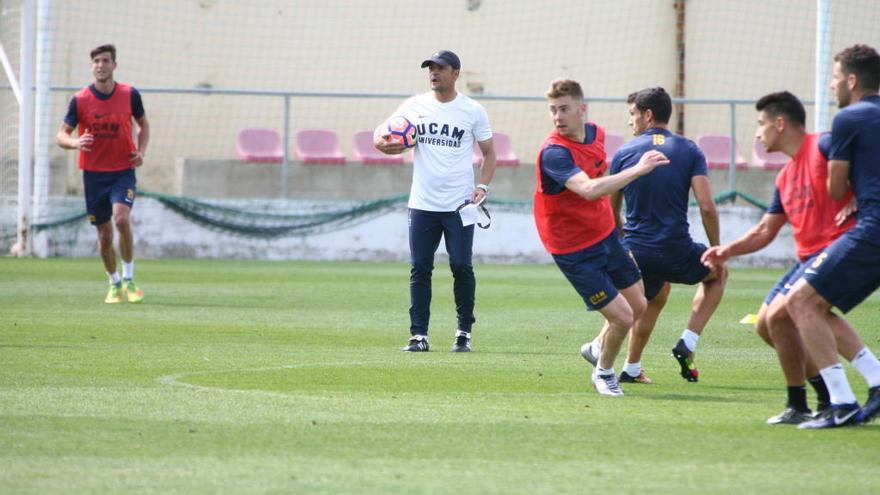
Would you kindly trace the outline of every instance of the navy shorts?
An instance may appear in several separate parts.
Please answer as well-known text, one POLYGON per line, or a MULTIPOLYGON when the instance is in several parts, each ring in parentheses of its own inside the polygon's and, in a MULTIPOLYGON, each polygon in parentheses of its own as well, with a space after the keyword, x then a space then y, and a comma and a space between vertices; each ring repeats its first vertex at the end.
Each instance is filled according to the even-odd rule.
POLYGON ((874 292, 880 285, 880 232, 863 228, 858 224, 840 237, 823 251, 804 263, 803 276, 811 286, 831 304, 846 313, 857 306, 874 292))
POLYGON ((639 270, 631 256, 621 245, 616 231, 597 244, 573 253, 563 254, 553 254, 554 261, 584 301, 588 310, 599 310, 613 300, 619 294, 618 290, 627 288, 638 282, 641 277, 639 270))
POLYGON ((646 299, 651 300, 655 298, 666 282, 694 285, 702 281, 710 272, 709 268, 703 265, 700 259, 702 255, 707 249, 705 245, 698 243, 691 243, 689 247, 648 248, 640 246, 628 246, 631 250, 641 272, 644 283, 646 299))
POLYGON ((113 172, 105 172, 83 171, 83 180, 87 214, 92 225, 99 225, 111 221, 113 204, 120 203, 132 208, 134 204, 136 193, 136 178, 134 168, 113 172))
POLYGON ((797 263, 788 270, 785 274, 781 276, 765 297, 764 302, 765 304, 769 305, 778 294, 787 295, 794 283, 796 281, 803 275, 803 269, 808 265, 809 257, 806 261, 797 263))

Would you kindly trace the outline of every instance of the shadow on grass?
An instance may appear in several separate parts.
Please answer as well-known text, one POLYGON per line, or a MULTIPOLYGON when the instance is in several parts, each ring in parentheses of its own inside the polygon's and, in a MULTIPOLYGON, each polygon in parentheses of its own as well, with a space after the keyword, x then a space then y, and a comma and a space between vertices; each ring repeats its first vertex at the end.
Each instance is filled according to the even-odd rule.
POLYGON ((207 303, 203 301, 189 303, 185 301, 167 300, 161 300, 151 299, 148 303, 146 302, 141 306, 198 309, 203 308, 207 309, 214 308, 240 308, 247 309, 270 308, 275 306, 265 302, 261 305, 260 303, 252 301, 243 301, 236 303, 231 303, 225 301, 214 303, 207 303))
POLYGON ((751 402, 740 398, 730 398, 707 395, 687 394, 655 394, 645 395, 639 394, 638 399, 644 399, 666 401, 678 401, 701 402, 736 403, 751 402))
MULTIPOLYGON (((500 350, 490 350, 476 349, 471 353, 474 354, 503 355, 518 356, 522 355, 527 356, 535 355, 536 356, 566 356, 568 357, 577 356, 577 353, 573 354, 569 351, 532 351, 512 350, 508 351, 500 350)), ((586 366, 586 361, 582 361, 586 366)), ((433 350, 433 343, 432 348, 433 350)))
POLYGON ((871 434, 880 434, 880 423, 876 419, 872 422, 859 425, 856 425, 855 428, 859 428, 859 431, 871 434))
POLYGON ((768 391, 770 392, 777 391, 784 395, 784 388, 778 387, 766 387, 744 386, 734 386, 716 385, 712 385, 713 389, 725 390, 738 391, 755 392, 760 391, 768 391))
POLYGON ((14 348, 25 349, 39 348, 44 349, 86 349, 90 346, 78 345, 70 345, 48 344, 33 344, 29 345, 19 344, 0 344, 0 348, 7 348, 16 349, 14 348))

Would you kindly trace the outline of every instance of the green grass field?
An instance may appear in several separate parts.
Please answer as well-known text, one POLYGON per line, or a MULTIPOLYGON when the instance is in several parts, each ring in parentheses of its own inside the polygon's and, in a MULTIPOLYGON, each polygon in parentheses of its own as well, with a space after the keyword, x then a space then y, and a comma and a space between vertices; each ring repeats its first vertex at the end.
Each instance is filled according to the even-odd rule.
MULTIPOLYGON (((405 264, 151 260, 138 261, 138 281, 147 294, 144 305, 103 305, 106 283, 98 259, 0 260, 0 492, 9 494, 88 493, 528 493, 703 493, 868 493, 880 466, 880 423, 817 433, 763 424, 765 419, 783 409, 786 391, 773 353, 739 319, 756 308, 780 271, 734 269, 725 299, 699 344, 700 383, 684 383, 669 352, 685 324, 693 289, 677 285, 642 362, 656 383, 625 386, 625 398, 598 397, 588 382, 589 366, 578 354, 579 346, 598 331, 601 316, 585 312, 582 303, 554 266, 478 265, 477 322, 471 354, 449 353, 455 324, 449 268, 440 263, 435 271, 431 353, 408 354, 398 351, 408 336, 408 268, 405 264)), ((880 350, 880 332, 876 324, 880 300, 876 294, 849 317, 875 351, 880 350)), ((866 392, 865 382, 848 367, 850 381, 862 401, 866 392)))

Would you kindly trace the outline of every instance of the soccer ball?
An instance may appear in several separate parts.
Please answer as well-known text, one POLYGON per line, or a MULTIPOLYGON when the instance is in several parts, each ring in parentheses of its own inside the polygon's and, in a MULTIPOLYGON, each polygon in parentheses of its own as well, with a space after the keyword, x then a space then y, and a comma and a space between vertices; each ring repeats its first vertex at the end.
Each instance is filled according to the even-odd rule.
POLYGON ((386 124, 389 134, 388 141, 401 143, 405 148, 413 148, 417 143, 417 131, 415 126, 407 119, 401 116, 397 116, 389 119, 386 124))

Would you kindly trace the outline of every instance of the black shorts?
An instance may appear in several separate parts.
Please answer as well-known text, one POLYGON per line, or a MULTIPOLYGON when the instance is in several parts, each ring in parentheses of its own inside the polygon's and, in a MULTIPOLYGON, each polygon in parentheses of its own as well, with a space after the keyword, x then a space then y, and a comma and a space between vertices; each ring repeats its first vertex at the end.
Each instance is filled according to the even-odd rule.
POLYGON ((112 172, 105 172, 83 171, 83 180, 87 214, 92 225, 99 225, 111 221, 113 204, 120 203, 132 208, 134 204, 136 193, 136 178, 134 168, 112 172))

